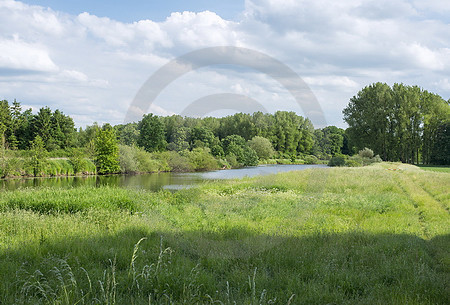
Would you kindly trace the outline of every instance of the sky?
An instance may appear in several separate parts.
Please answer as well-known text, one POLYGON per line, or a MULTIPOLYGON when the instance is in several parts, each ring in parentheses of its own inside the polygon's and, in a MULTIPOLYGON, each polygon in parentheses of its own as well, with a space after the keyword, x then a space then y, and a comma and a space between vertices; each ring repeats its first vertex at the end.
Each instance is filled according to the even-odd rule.
POLYGON ((326 124, 347 127, 342 117, 342 110, 360 89, 375 82, 398 83, 416 85, 440 95, 447 101, 450 97, 450 0, 345 0, 285 0, 209 1, 205 0, 147 1, 30 0, 26 1, 0 0, 0 98, 12 102, 15 98, 25 108, 32 108, 34 112, 44 106, 60 110, 72 117, 79 128, 94 122, 120 124, 125 122, 127 114, 137 95, 149 79, 159 81, 166 78, 157 71, 181 56, 206 48, 228 46, 253 51, 239 63, 225 64, 219 60, 210 60, 210 65, 190 69, 161 88, 142 113, 150 112, 160 115, 183 114, 200 100, 215 104, 214 97, 236 98, 237 102, 225 106, 223 100, 208 109, 214 110, 207 114, 221 116, 245 109, 239 98, 244 97, 256 105, 255 110, 263 109, 271 113, 279 110, 294 111, 308 117, 302 100, 299 104, 284 82, 262 69, 253 68, 261 57, 252 55, 259 54, 272 58, 293 71, 309 86, 325 117, 326 124))

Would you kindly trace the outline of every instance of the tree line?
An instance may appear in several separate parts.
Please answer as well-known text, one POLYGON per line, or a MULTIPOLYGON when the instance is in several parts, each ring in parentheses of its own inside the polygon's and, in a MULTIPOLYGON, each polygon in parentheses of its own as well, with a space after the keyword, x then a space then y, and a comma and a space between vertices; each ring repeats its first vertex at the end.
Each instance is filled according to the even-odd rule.
POLYGON ((19 102, 15 101, 10 105, 6 100, 0 101, 0 133, 2 150, 35 151, 39 147, 55 156, 66 156, 76 160, 87 158, 95 161, 99 173, 117 172, 119 168, 118 161, 128 165, 122 167, 139 168, 125 159, 140 157, 144 168, 152 168, 142 157, 146 151, 146 158, 159 158, 156 153, 169 152, 163 155, 174 164, 164 169, 182 168, 205 169, 220 161, 218 166, 233 167, 251 165, 272 158, 294 160, 299 159, 307 163, 315 163, 318 159, 327 160, 334 156, 341 159, 368 148, 384 160, 431 164, 450 164, 449 103, 439 96, 415 86, 395 84, 391 87, 382 83, 376 83, 364 88, 355 95, 343 111, 344 119, 350 127, 345 130, 332 125, 315 130, 310 120, 292 112, 278 111, 273 114, 258 112, 252 114, 240 113, 220 118, 211 117, 199 118, 183 117, 179 115, 165 116, 146 114, 140 121, 126 124, 100 126, 95 123, 84 128, 76 129, 72 118, 59 110, 52 111, 49 107, 43 107, 34 115, 31 109, 23 110, 19 102), (178 166, 183 163, 189 162, 195 166, 178 166), (126 149, 133 146, 143 151, 126 149))
POLYGON ((446 101, 438 95, 424 90, 417 86, 407 86, 403 84, 395 84, 391 87, 384 83, 375 83, 364 88, 355 96, 351 98, 347 107, 343 110, 344 120, 348 123, 349 127, 346 131, 352 146, 356 149, 361 149, 365 147, 369 147, 386 161, 400 161, 408 163, 439 164, 450 164, 450 131, 449 127, 450 117, 450 100, 446 101))

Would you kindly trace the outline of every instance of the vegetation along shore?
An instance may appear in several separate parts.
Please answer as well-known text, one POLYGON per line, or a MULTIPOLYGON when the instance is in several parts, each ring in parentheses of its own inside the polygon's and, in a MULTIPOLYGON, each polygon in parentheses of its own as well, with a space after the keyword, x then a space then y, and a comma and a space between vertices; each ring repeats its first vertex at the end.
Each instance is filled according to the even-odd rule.
POLYGON ((173 171, 199 171, 257 165, 267 163, 301 163, 311 164, 325 162, 332 166, 361 166, 369 163, 355 155, 367 148, 360 156, 373 158, 377 161, 399 161, 415 164, 450 164, 450 133, 449 129, 450 111, 449 102, 437 95, 415 86, 395 84, 391 87, 382 83, 376 83, 362 89, 351 99, 349 104, 343 111, 345 120, 349 126, 346 130, 333 126, 315 129, 310 120, 293 112, 279 111, 273 114, 258 112, 251 114, 239 113, 225 117, 188 118, 177 115, 162 117, 151 114, 144 115, 141 121, 113 126, 106 124, 100 126, 95 123, 84 128, 75 129, 73 119, 59 110, 52 111, 49 107, 43 107, 34 115, 30 109, 24 110, 19 102, 0 101, 0 177, 73 175, 173 171))

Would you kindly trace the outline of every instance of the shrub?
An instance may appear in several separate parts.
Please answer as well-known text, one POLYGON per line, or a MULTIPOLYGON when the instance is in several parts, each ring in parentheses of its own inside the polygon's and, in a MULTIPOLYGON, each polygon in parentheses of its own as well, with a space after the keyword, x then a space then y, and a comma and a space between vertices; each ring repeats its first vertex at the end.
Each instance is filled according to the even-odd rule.
MULTIPOLYGON (((177 172, 187 172, 192 171, 194 170, 194 166, 187 157, 176 152, 172 151, 167 151, 163 153, 162 152, 161 156, 167 163, 169 167, 169 170, 177 172)), ((189 152, 185 151, 184 153, 186 154, 189 152)))
POLYGON ((211 151, 207 148, 196 148, 192 151, 187 153, 187 156, 190 162, 193 166, 196 171, 201 171, 217 169, 218 167, 218 163, 216 159, 208 152, 211 151))
POLYGON ((138 168, 138 172, 150 172, 169 171, 170 169, 167 161, 161 154, 157 153, 152 154, 148 152, 141 148, 134 147, 135 151, 135 159, 137 160, 138 168))
POLYGON ((232 153, 231 153, 226 156, 226 160, 231 167, 234 168, 240 167, 240 165, 238 161, 237 160, 236 156, 232 153))
POLYGON ((333 166, 331 167, 338 166, 344 166, 346 162, 346 159, 344 155, 340 155, 336 154, 338 155, 333 156, 328 163, 328 166, 333 166))
POLYGON ((358 167, 362 166, 362 163, 359 162, 355 159, 350 159, 345 162, 345 166, 352 167, 358 167))
POLYGON ((257 153, 251 147, 247 146, 245 146, 243 152, 242 160, 239 161, 245 166, 254 166, 258 165, 259 158, 258 157, 257 153))
POLYGON ((382 162, 383 161, 379 155, 377 155, 372 158, 372 159, 374 163, 382 162))
POLYGON ((73 149, 70 154, 70 156, 69 161, 72 166, 74 174, 81 173, 87 166, 87 160, 84 158, 83 153, 81 149, 73 149))
POLYGON ((134 173, 139 171, 138 164, 138 162, 136 158, 136 148, 129 146, 123 145, 119 145, 119 160, 121 171, 121 172, 126 173, 134 173))
POLYGON ((359 151, 358 154, 360 157, 365 158, 369 158, 369 159, 373 157, 374 155, 373 151, 370 149, 366 147, 367 148, 363 148, 365 149, 359 151))
POLYGON ((225 155, 222 146, 221 146, 217 144, 211 147, 211 152, 214 156, 219 157, 223 157, 225 155))
POLYGON ((248 140, 248 145, 255 151, 260 159, 268 159, 272 157, 275 153, 275 151, 271 142, 266 138, 258 136, 254 136, 249 142, 248 140))
POLYGON ((318 158, 316 156, 312 155, 306 155, 303 159, 305 164, 317 164, 318 162, 318 158))

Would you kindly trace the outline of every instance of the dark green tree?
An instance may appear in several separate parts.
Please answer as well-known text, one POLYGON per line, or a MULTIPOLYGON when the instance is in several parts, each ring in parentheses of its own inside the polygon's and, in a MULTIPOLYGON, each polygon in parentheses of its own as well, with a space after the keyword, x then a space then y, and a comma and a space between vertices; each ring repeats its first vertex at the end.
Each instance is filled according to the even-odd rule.
POLYGON ((436 137, 430 156, 430 163, 433 164, 450 165, 450 121, 443 124, 438 127, 436 133, 436 137))
POLYGON ((31 123, 33 124, 34 134, 40 136, 44 144, 45 148, 51 150, 55 148, 55 144, 53 140, 52 133, 52 113, 50 107, 44 107, 40 109, 36 116, 35 114, 34 121, 31 123))
POLYGON ((189 142, 191 149, 198 147, 211 147, 214 141, 214 135, 208 128, 202 126, 202 127, 193 127, 190 133, 189 142))
POLYGON ((164 125, 158 116, 151 114, 146 114, 143 118, 138 124, 138 128, 140 133, 138 140, 138 145, 142 147, 148 152, 163 151, 166 147, 166 143, 165 136, 164 125))
POLYGON ((244 138, 238 135, 229 135, 222 141, 222 145, 224 149, 225 155, 227 156, 231 155, 235 157, 238 163, 242 166, 253 166, 257 165, 259 160, 258 156, 254 150, 248 146, 244 138))

